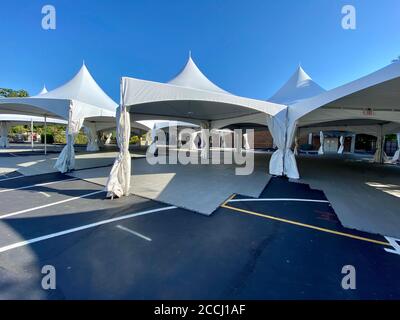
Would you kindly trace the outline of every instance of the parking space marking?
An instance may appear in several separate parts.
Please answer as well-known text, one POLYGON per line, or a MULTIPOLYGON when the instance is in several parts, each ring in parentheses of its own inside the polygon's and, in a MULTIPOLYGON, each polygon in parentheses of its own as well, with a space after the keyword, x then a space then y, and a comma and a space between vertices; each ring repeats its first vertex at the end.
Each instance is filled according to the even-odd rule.
POLYGON ((132 234, 141 238, 147 241, 151 242, 152 240, 152 239, 141 234, 128 228, 124 227, 120 225, 115 226, 117 227, 117 228, 132 234))
POLYGON ((38 192, 46 197, 50 198, 51 196, 45 192, 42 191, 38 192))
POLYGON ((106 192, 103 190, 100 190, 93 192, 79 196, 74 197, 62 200, 44 205, 36 207, 26 209, 2 215, 0 215, 0 219, 4 219, 9 217, 14 216, 28 212, 34 211, 45 208, 49 207, 68 202, 91 196, 97 194, 104 192, 106 192))
POLYGON ((354 239, 368 242, 378 244, 385 246, 390 246, 390 244, 386 242, 381 241, 363 237, 347 233, 337 231, 329 229, 319 227, 291 220, 285 219, 256 212, 248 210, 238 208, 230 206, 225 203, 221 207, 235 211, 252 215, 268 219, 299 226, 319 231, 323 232, 337 235, 354 239))
POLYGON ((253 202, 262 201, 266 202, 270 201, 295 202, 306 202, 325 203, 331 203, 327 200, 323 200, 307 199, 287 198, 247 198, 243 199, 231 199, 226 202, 253 202))
POLYGON ((28 176, 23 175, 19 176, 13 177, 2 179, 0 179, 0 182, 5 181, 12 180, 16 179, 30 177, 28 176))
POLYGON ((60 180, 44 183, 35 184, 21 187, 7 189, 1 190, 0 189, 0 193, 2 193, 14 191, 26 189, 37 187, 46 186, 58 183, 70 181, 78 180, 78 178, 69 178, 71 179, 60 180))
POLYGON ((165 211, 178 208, 174 206, 169 206, 167 207, 159 208, 126 215, 119 217, 114 218, 100 221, 93 223, 77 227, 46 235, 19 242, 6 246, 0 248, 0 253, 1 253, 17 248, 31 244, 62 236, 68 234, 103 225, 118 221, 129 219, 135 217, 157 212, 165 211))

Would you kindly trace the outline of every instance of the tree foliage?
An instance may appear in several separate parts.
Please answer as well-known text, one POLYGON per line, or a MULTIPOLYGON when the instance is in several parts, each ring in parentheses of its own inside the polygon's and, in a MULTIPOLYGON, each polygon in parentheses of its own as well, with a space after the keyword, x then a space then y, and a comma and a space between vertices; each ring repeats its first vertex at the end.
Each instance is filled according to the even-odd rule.
POLYGON ((5 97, 28 97, 29 95, 29 94, 26 90, 20 89, 22 90, 15 90, 7 88, 0 88, 0 96, 5 97))

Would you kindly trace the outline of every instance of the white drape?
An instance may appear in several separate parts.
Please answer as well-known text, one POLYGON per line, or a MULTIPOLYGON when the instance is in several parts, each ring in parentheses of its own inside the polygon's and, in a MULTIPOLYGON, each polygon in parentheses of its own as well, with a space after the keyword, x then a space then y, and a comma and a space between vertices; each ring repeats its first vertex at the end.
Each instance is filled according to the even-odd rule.
POLYGON ((77 135, 82 127, 84 119, 79 117, 75 114, 75 110, 73 107, 73 103, 71 102, 69 113, 69 118, 67 127, 66 132, 66 144, 59 156, 54 166, 58 170, 63 173, 71 171, 75 168, 75 158, 74 143, 76 135, 77 135))
POLYGON ((189 144, 190 150, 197 150, 197 138, 198 132, 195 132, 191 133, 190 142, 190 146, 189 144))
POLYGON ((8 128, 9 130, 8 123, 5 121, 1 121, 0 124, 0 148, 7 148, 8 146, 8 128))
POLYGON ((86 151, 90 152, 94 152, 99 151, 98 137, 97 135, 96 124, 91 122, 85 122, 84 125, 84 132, 88 139, 86 151))
POLYGON ((120 151, 111 170, 110 175, 106 184, 105 191, 107 191, 107 197, 119 197, 129 194, 131 173, 131 159, 129 151, 129 145, 131 125, 129 113, 124 105, 122 105, 117 110, 117 143, 120 151))
POLYGON ((245 150, 249 150, 251 149, 248 135, 246 132, 244 135, 243 133, 244 144, 244 148, 245 150))
POLYGON ((271 157, 269 167, 269 173, 273 175, 285 175, 290 178, 299 179, 299 175, 295 157, 291 149, 290 149, 293 142, 297 122, 289 123, 287 125, 287 110, 284 110, 272 117, 267 117, 267 123, 269 130, 278 149, 271 157))
POLYGON ((339 143, 340 141, 340 146, 337 153, 339 154, 343 154, 344 148, 344 136, 340 136, 339 143))
POLYGON ((222 148, 231 148, 232 146, 231 135, 230 131, 229 133, 223 132, 221 132, 222 144, 222 148))
POLYGON ((397 149, 392 159, 391 158, 391 162, 395 163, 396 162, 400 160, 400 132, 398 133, 397 134, 397 149))
POLYGON ((106 136, 106 139, 105 144, 108 145, 111 143, 112 133, 108 133, 106 136))
POLYGON ((210 147, 209 138, 209 134, 210 124, 207 122, 202 122, 201 127, 201 158, 204 159, 209 159, 210 147))
POLYGON ((151 156, 154 156, 157 150, 157 146, 156 135, 157 132, 156 125, 155 123, 151 131, 151 143, 147 151, 151 156))
POLYGON ((320 147, 318 151, 319 156, 320 155, 323 155, 324 153, 324 136, 323 131, 320 131, 320 147))
POLYGON ((294 150, 293 152, 296 157, 298 154, 298 149, 299 145, 298 142, 298 138, 296 135, 294 140, 295 142, 294 150))

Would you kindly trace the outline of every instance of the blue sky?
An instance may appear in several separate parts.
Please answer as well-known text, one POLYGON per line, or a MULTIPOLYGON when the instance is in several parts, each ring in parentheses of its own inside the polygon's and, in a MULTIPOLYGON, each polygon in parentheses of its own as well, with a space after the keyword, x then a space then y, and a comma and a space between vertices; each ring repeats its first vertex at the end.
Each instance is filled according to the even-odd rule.
POLYGON ((119 79, 122 75, 158 81, 166 81, 174 76, 183 66, 191 49, 195 61, 200 68, 211 80, 224 89, 236 94, 259 99, 267 99, 287 80, 300 62, 303 67, 319 84, 327 89, 340 85, 383 67, 400 54, 400 1, 396 0, 278 0, 161 0, 157 1, 113 0, 45 0, 1 0, 0 25, 2 32, 0 51, 0 86, 26 90, 35 95, 45 82, 48 89, 53 89, 70 79, 79 69, 84 59, 93 76, 108 94, 117 101, 119 97, 119 79), (341 7, 346 4, 353 4, 357 11, 357 30, 344 30, 341 26, 341 7), (47 4, 54 4, 57 14, 57 29, 45 31, 41 27, 41 7, 47 4))

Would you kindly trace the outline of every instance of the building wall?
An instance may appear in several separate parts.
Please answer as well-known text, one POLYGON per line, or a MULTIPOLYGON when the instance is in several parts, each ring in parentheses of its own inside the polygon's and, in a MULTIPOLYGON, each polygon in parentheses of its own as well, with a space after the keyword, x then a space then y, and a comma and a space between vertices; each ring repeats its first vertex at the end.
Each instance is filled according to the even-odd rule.
POLYGON ((260 148, 272 148, 273 146, 273 141, 272 137, 270 133, 267 129, 265 129, 260 130, 256 130, 254 133, 254 147, 255 149, 260 148))

